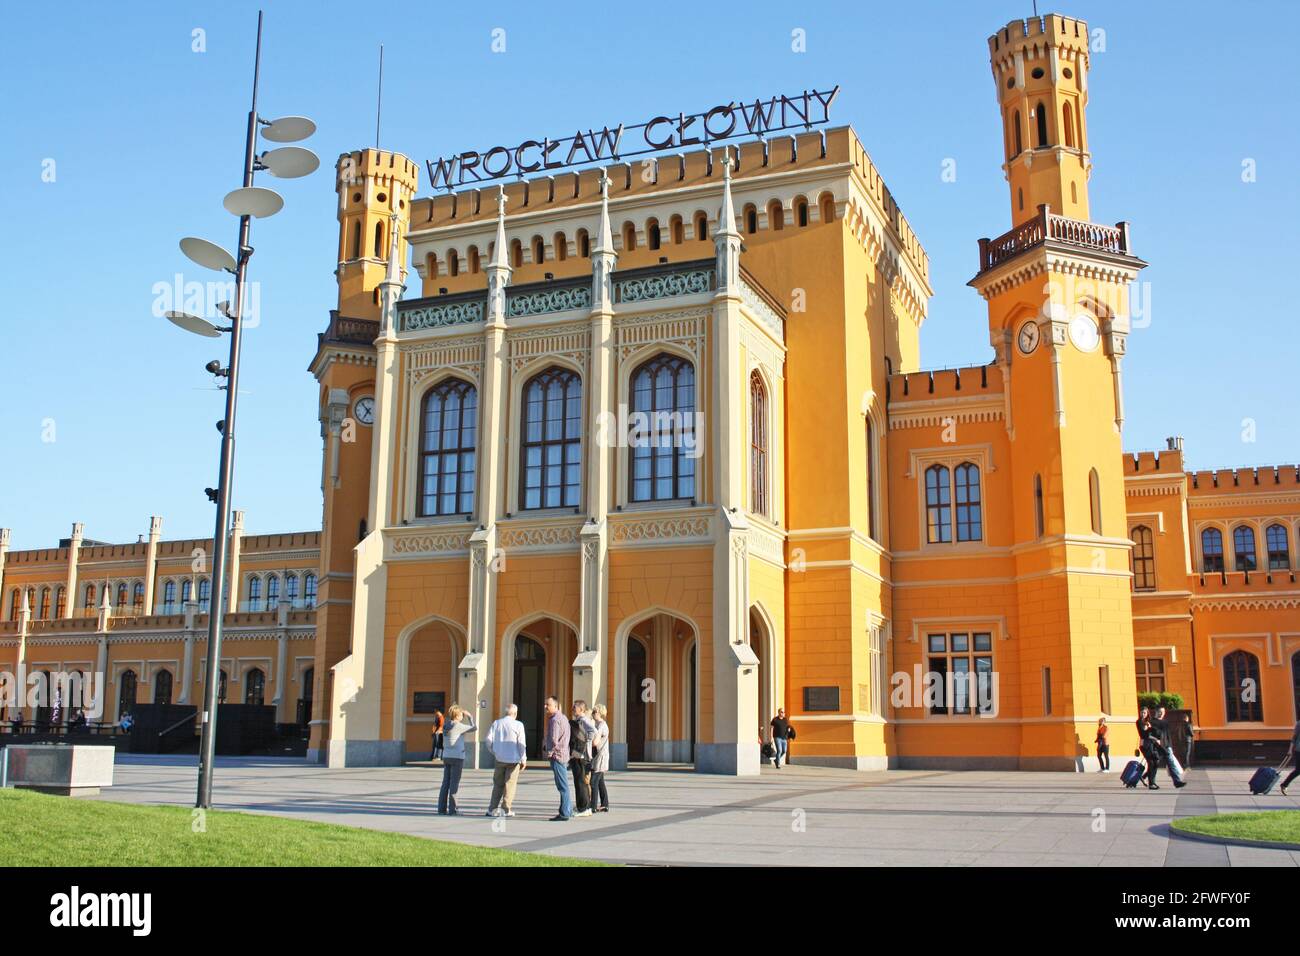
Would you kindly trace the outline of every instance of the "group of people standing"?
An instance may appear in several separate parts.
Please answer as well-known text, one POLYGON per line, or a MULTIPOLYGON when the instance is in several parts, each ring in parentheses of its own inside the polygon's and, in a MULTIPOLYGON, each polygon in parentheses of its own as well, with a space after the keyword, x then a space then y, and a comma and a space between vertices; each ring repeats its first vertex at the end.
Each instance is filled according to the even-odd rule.
MULTIPOLYGON (((589 710, 585 700, 574 701, 572 719, 565 717, 557 698, 550 696, 545 701, 545 732, 542 746, 544 759, 548 759, 561 800, 554 822, 611 810, 605 777, 609 767, 609 731, 605 706, 599 704, 589 710)), ((526 727, 518 719, 518 707, 512 702, 490 727, 486 742, 495 762, 492 793, 485 816, 515 817, 513 807, 520 773, 527 767, 526 727)), ((471 713, 453 703, 445 717, 436 714, 431 759, 442 757, 443 776, 438 799, 438 815, 460 815, 456 799, 464 763, 466 740, 478 730, 471 713)))

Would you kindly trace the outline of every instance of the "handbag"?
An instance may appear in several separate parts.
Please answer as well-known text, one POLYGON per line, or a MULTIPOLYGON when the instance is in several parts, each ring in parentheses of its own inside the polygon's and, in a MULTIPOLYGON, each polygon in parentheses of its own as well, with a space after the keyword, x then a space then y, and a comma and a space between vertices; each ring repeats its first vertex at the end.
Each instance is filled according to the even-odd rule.
POLYGON ((761 755, 763 759, 773 759, 775 755, 775 750, 772 744, 764 741, 761 748, 761 755))

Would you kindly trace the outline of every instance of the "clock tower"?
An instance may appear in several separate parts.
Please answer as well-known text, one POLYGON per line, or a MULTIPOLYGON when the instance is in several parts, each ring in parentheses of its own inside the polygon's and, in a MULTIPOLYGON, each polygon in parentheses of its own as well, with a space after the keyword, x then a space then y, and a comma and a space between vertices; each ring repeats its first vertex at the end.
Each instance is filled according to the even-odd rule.
MULTIPOLYGON (((1090 752, 1098 716, 1125 718, 1136 713, 1128 534, 1122 468, 1122 363, 1129 326, 1128 288, 1145 264, 1133 255, 1128 224, 1102 225, 1090 221, 1086 182, 1090 168, 1085 120, 1088 28, 1082 21, 1055 14, 1011 23, 988 39, 991 62, 1005 134, 1013 227, 997 239, 980 241, 980 272, 970 283, 987 301, 991 340, 1005 385, 1014 519, 1015 603, 1009 622, 1017 646, 1015 671, 1000 678, 1020 706, 1022 767, 1054 767, 1090 752)), ((1116 720, 1114 752, 1129 750, 1131 730, 1116 720)))

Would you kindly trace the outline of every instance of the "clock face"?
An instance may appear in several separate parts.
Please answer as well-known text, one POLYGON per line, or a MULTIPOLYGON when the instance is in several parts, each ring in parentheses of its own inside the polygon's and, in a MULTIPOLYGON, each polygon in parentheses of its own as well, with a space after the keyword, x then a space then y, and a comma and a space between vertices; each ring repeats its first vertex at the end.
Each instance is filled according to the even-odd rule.
POLYGON ((372 425, 374 418, 374 401, 373 397, 366 396, 358 399, 354 406, 354 416, 357 421, 365 425, 372 425))
POLYGON ((1096 324, 1092 318, 1083 314, 1079 314, 1072 319, 1069 327, 1071 340, 1078 349, 1085 352, 1090 352, 1097 348, 1100 340, 1099 332, 1096 324))
POLYGON ((1021 352, 1026 355, 1031 354, 1037 347, 1040 337, 1040 329, 1035 321, 1031 320, 1026 322, 1021 326, 1017 336, 1017 343, 1021 352))

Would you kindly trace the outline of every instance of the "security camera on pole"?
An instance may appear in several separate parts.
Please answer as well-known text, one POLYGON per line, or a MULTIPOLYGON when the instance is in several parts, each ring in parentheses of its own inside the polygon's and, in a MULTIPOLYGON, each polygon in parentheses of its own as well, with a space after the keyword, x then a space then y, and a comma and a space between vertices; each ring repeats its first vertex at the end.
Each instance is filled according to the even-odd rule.
POLYGON ((237 258, 215 243, 192 237, 181 240, 180 250, 195 263, 206 268, 235 274, 234 301, 219 308, 231 325, 218 326, 201 317, 181 312, 167 312, 166 317, 179 327, 202 336, 215 338, 230 333, 230 353, 227 368, 214 360, 204 367, 217 378, 225 378, 226 401, 225 418, 216 425, 222 436, 218 487, 204 490, 217 506, 213 551, 213 602, 208 624, 207 662, 202 713, 197 808, 210 808, 211 801, 224 600, 226 589, 226 553, 229 530, 242 317, 248 262, 254 251, 250 244, 251 220, 276 214, 283 206, 283 199, 272 190, 252 185, 256 171, 264 170, 279 178, 294 178, 311 174, 320 163, 312 151, 291 145, 256 154, 258 129, 264 139, 276 143, 296 142, 312 135, 317 127, 309 118, 294 116, 273 120, 263 119, 256 114, 263 14, 259 11, 251 109, 248 115, 242 187, 229 193, 224 200, 225 208, 240 219, 237 258))

